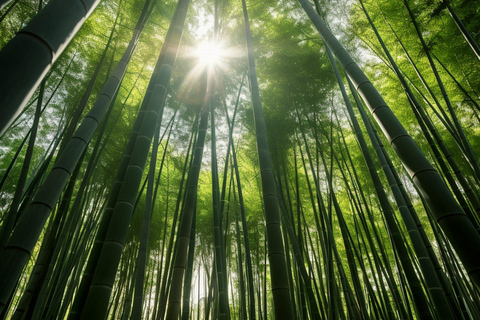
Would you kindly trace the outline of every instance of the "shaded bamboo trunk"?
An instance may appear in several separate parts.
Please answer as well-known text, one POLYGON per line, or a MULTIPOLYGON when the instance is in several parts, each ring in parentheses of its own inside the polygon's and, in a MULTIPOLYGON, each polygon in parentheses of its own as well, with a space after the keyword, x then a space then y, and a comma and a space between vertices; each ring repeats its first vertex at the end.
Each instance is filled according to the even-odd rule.
POLYGON ((175 244, 176 250, 176 255, 174 259, 173 265, 172 286, 170 292, 166 318, 168 320, 177 320, 179 315, 181 303, 183 276, 185 272, 193 218, 196 201, 199 177, 207 127, 208 123, 209 105, 207 104, 202 112, 197 139, 195 146, 193 160, 189 172, 188 181, 186 189, 185 202, 175 244))
POLYGON ((255 62, 252 39, 245 0, 242 1, 244 16, 248 58, 250 87, 251 91, 251 98, 254 112, 254 116, 258 157, 260 168, 266 225, 266 229, 268 252, 273 300, 274 300, 274 312, 276 319, 294 319, 293 306, 293 302, 290 297, 290 293, 287 268, 285 260, 285 253, 282 234, 280 226, 280 218, 275 179, 272 168, 269 149, 267 140, 266 129, 258 85, 255 67, 255 62))
POLYGON ((125 243, 128 229, 135 204, 135 200, 141 180, 146 160, 155 130, 161 124, 167 92, 182 33, 189 1, 180 0, 177 6, 178 15, 171 25, 172 34, 170 42, 164 44, 161 50, 165 52, 163 61, 157 76, 157 81, 149 98, 145 113, 133 149, 118 196, 100 253, 82 314, 81 319, 95 319, 105 317, 116 272, 125 243))
POLYGON ((0 52, 0 69, 2 73, 0 80, 0 105, 3 106, 0 113, 0 136, 22 109, 55 61, 60 55, 82 25, 98 4, 100 0, 71 0, 67 1, 53 0, 38 14, 31 20, 29 24, 14 37, 0 52))

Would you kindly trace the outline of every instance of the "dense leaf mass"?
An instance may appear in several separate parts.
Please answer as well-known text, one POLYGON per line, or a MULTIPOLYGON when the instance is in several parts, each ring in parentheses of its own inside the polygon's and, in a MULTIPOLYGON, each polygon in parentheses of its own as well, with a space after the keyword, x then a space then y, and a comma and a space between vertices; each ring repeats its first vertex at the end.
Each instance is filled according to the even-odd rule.
POLYGON ((1 134, 0 139, 0 319, 480 319, 480 163, 480 2, 473 0, 367 0, 345 1, 314 0, 248 1, 218 0, 109 0, 95 1, 61 0, 0 0, 0 97, 1 134), (78 22, 62 22, 62 16, 79 15, 78 22), (24 67, 37 60, 46 61, 44 66, 24 67), (45 12, 53 12, 58 19, 44 19, 45 12), (93 12, 76 13, 79 4, 93 12))

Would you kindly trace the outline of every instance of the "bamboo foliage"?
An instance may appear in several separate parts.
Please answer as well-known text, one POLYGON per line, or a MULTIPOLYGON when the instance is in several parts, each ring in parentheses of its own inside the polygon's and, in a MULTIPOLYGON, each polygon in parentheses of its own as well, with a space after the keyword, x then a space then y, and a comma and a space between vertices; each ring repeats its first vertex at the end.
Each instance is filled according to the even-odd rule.
MULTIPOLYGON (((474 173, 479 118, 477 59, 460 31, 479 25, 464 5, 473 0, 442 2, 325 2, 314 0, 315 11, 308 1, 251 3, 214 0, 191 3, 187 0, 167 2, 104 0, 92 17, 72 39, 72 43, 49 70, 37 91, 30 85, 31 97, 0 139, 0 244, 7 244, 0 252, 0 319, 263 319, 476 319, 480 317, 478 282, 479 180, 474 173), (327 28, 320 15, 344 41, 363 47, 349 52, 364 58, 365 73, 374 77, 383 98, 327 28), (411 130, 416 144, 400 124, 401 120, 411 130), (395 117, 384 100, 395 103, 395 117), (250 86, 249 95, 243 88, 247 76, 250 86), (322 42, 312 24, 321 30, 322 42), (379 126, 387 138, 376 134, 379 126)), ((9 53, 8 39, 17 31, 20 39, 31 36, 21 24, 43 7, 43 0, 0 1, 0 34, 0 45, 9 53)), ((33 23, 46 30, 57 22, 38 22, 36 17, 33 23)))
POLYGON ((319 16, 307 1, 299 0, 302 6, 347 74, 354 84, 387 137, 392 147, 399 157, 435 216, 437 221, 447 235, 475 284, 480 287, 480 255, 475 254, 480 246, 480 237, 470 221, 453 197, 438 173, 431 165, 418 147, 383 100, 372 84, 342 46, 325 25, 319 16))
POLYGON ((154 132, 161 122, 163 114, 163 110, 172 69, 176 56, 188 7, 190 1, 180 1, 177 7, 178 13, 171 26, 172 34, 169 42, 164 45, 164 56, 157 78, 157 82, 147 103, 145 113, 132 151, 132 155, 125 170, 125 174, 105 237, 85 303, 81 319, 104 318, 106 315, 108 303, 115 278, 116 270, 121 257, 131 216, 133 212, 135 200, 148 153, 154 132), (101 307, 97 307, 99 301, 103 301, 101 307))
POLYGON ((95 104, 73 136, 56 163, 28 210, 23 214, 11 236, 9 241, 2 253, 2 261, 12 261, 2 265, 2 291, 0 297, 0 308, 5 307, 5 302, 12 293, 23 267, 27 262, 37 240, 50 212, 59 198, 64 187, 78 163, 87 145, 97 128, 120 85, 134 49, 145 22, 146 11, 140 18, 134 33, 127 49, 105 84, 95 104))

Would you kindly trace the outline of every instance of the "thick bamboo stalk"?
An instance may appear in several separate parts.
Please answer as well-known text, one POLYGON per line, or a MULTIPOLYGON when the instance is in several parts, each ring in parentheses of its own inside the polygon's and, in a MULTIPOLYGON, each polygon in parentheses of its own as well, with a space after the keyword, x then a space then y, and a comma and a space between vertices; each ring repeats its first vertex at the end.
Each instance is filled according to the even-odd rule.
POLYGON ((189 4, 189 0, 180 0, 177 6, 178 15, 171 25, 172 33, 171 41, 164 44, 163 50, 165 54, 162 64, 157 76, 158 81, 155 85, 149 98, 144 117, 139 130, 128 166, 125 171, 125 177, 121 187, 117 201, 114 208, 110 222, 94 273, 81 318, 86 319, 95 319, 105 317, 112 288, 115 280, 115 276, 124 246, 131 217, 133 213, 135 200, 142 177, 145 164, 156 127, 160 125, 162 119, 167 92, 182 33, 189 4))
MULTIPOLYGON (((57 162, 26 212, 21 217, 7 245, 1 255, 1 260, 7 262, 0 265, 0 311, 4 306, 9 296, 13 291, 17 281, 32 252, 45 223, 51 211, 55 206, 74 169, 77 165, 82 155, 114 97, 120 85, 142 29, 144 21, 139 21, 129 44, 123 56, 105 83, 94 105, 83 121, 62 153, 57 157, 57 162)), ((57 9, 50 7, 50 11, 57 9)))
POLYGON ((37 134, 39 122, 42 112, 42 106, 46 79, 41 82, 39 95, 33 123, 30 133, 29 143, 25 154, 21 172, 16 185, 16 188, 12 202, 8 211, 5 216, 3 223, 0 230, 0 252, 4 248, 14 227, 16 219, 18 219, 20 202, 24 193, 24 189, 29 171, 37 134))
POLYGON ((307 0, 298 0, 334 54, 361 95, 395 151, 432 211, 438 224, 440 225, 455 249, 463 264, 475 284, 480 288, 480 237, 466 215, 458 204, 438 173, 428 161, 425 156, 401 124, 370 81, 327 27, 320 17, 314 10, 307 0))
POLYGON ((53 0, 22 30, 0 51, 0 69, 2 73, 0 80, 0 103, 2 107, 0 111, 0 135, 6 130, 31 96, 48 71, 98 4, 100 0, 53 0))

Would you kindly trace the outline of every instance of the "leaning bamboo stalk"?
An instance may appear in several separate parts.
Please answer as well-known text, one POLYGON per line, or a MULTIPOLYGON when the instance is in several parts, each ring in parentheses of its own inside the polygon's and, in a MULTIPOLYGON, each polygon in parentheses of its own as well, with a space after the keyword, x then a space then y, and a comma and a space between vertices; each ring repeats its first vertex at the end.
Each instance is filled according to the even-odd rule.
POLYGON ((171 282, 171 275, 172 273, 171 262, 175 255, 173 250, 176 232, 178 228, 179 222, 178 223, 181 204, 183 212, 183 203, 185 199, 186 193, 185 189, 188 184, 188 176, 185 180, 189 166, 190 167, 193 160, 193 156, 196 138, 198 135, 198 126, 200 115, 199 110, 197 108, 194 122, 192 126, 190 138, 183 166, 176 203, 175 206, 166 254, 164 266, 165 266, 165 270, 163 272, 159 271, 159 283, 157 309, 155 318, 163 319, 165 314, 168 292, 171 282))
POLYGON ((190 232, 190 235, 188 251, 186 268, 183 289, 183 304, 182 309, 181 320, 186 320, 190 319, 191 311, 191 303, 190 299, 192 286, 193 270, 194 259, 195 249, 196 221, 196 204, 193 211, 192 224, 190 232))
POLYGON ((9 165, 8 166, 4 172, 3 176, 0 182, 0 191, 2 191, 3 187, 13 168, 16 162, 19 158, 21 152, 31 133, 31 130, 29 130, 18 147, 17 150, 10 161, 9 165))
POLYGON ((314 10, 307 0, 298 0, 328 45, 364 100, 409 174, 434 214, 436 221, 442 228, 455 249, 463 264, 475 284, 480 288, 480 257, 478 253, 480 246, 480 236, 456 201, 439 174, 428 161, 425 156, 401 124, 373 85, 339 42, 327 27, 320 17, 314 10))
MULTIPOLYGON (((322 230, 319 220, 316 203, 308 173, 307 167, 305 162, 305 158, 300 142, 298 142, 299 148, 300 156, 304 170, 304 174, 308 189, 311 206, 313 213, 316 227, 317 231, 322 230)), ((325 306, 327 303, 326 291, 322 281, 319 281, 319 288, 320 289, 316 288, 317 292, 317 298, 319 302, 319 307, 321 314, 322 318, 326 318, 325 306)), ((317 272, 317 275, 321 280, 323 276, 318 260, 317 253, 313 250, 313 264, 317 272)), ((311 164, 311 158, 310 153, 308 150, 308 144, 305 144, 307 151, 307 157, 311 164)), ((314 247, 313 242, 310 238, 311 247, 314 247)), ((304 138, 304 142, 306 140, 305 136, 302 130, 302 134, 304 138)), ((316 178, 314 183, 317 183, 316 178)), ((325 241, 320 242, 323 244, 325 241)), ((301 124, 299 128, 302 128, 301 124)), ((297 142, 299 139, 297 136, 297 142)), ((312 271, 314 268, 312 265, 312 271)), ((321 249, 324 251, 324 248, 321 249)), ((317 233, 320 234, 320 232, 317 233)))
POLYGON ((407 317, 405 307, 401 299, 398 289, 393 280, 393 272, 390 265, 387 261, 382 262, 377 251, 380 251, 381 257, 386 257, 386 251, 381 241, 376 241, 379 249, 375 247, 374 239, 379 239, 377 228, 371 219, 371 227, 373 230, 373 237, 369 230, 365 216, 372 217, 371 210, 367 204, 365 193, 362 188, 358 174, 349 151, 345 147, 346 155, 349 161, 345 167, 351 176, 351 180, 355 182, 353 190, 355 191, 354 203, 360 222, 360 226, 355 216, 354 216, 357 228, 359 234, 361 225, 365 232, 359 235, 366 240, 361 240, 364 244, 366 254, 371 269, 376 269, 376 275, 373 279, 377 287, 381 288, 381 293, 385 299, 381 300, 385 318, 388 313, 393 318, 393 310, 389 302, 385 287, 384 278, 390 287, 390 291, 394 301, 397 305, 395 306, 398 312, 401 317, 407 317), (373 263, 368 252, 371 251, 373 258, 373 263), (363 202, 365 209, 361 208, 363 202), (370 247, 369 250, 367 246, 367 242, 370 247))
POLYGON ((229 319, 228 298, 228 285, 227 274, 224 239, 222 229, 222 212, 220 210, 220 200, 219 183, 216 148, 215 107, 215 96, 213 96, 210 102, 210 115, 211 143, 211 166, 212 188, 212 197, 214 240, 214 250, 216 266, 217 270, 216 274, 218 286, 219 304, 219 319, 229 319))
MULTIPOLYGON (((331 239, 331 244, 337 265, 337 268, 339 272, 341 283, 347 303, 347 310, 350 318, 359 318, 363 317, 368 318, 368 315, 362 314, 361 308, 354 297, 353 292, 346 278, 345 268, 340 257, 334 236, 333 229, 333 216, 325 216, 328 234, 331 239)), ((327 182, 329 191, 329 195, 331 203, 330 208, 333 204, 333 209, 336 213, 337 216, 343 216, 343 214, 334 191, 333 182, 333 158, 331 161, 331 166, 329 170, 328 168, 324 153, 323 148, 319 148, 319 150, 324 168, 324 172, 327 182)), ((329 148, 333 155, 330 157, 334 158, 335 156, 333 152, 333 139, 326 136, 327 140, 329 140, 329 148)), ((350 270, 351 273, 356 272, 355 270, 350 270)), ((342 235, 344 234, 345 230, 342 230, 342 235)))
POLYGON ((7 212, 4 217, 4 221, 0 230, 0 250, 3 250, 14 227, 15 223, 20 213, 19 208, 22 198, 24 194, 24 190, 33 154, 40 118, 42 114, 42 106, 44 95, 45 84, 47 79, 44 79, 41 84, 33 123, 30 133, 30 138, 24 158, 20 175, 16 184, 16 188, 13 199, 7 212))
POLYGON ((472 168, 474 173, 479 180, 480 178, 480 165, 465 134, 463 129, 455 112, 452 105, 449 97, 447 93, 444 85, 438 72, 432 57, 429 49, 425 41, 422 33, 408 2, 409 1, 403 0, 403 2, 408 12, 412 22, 422 46, 423 50, 427 57, 438 86, 441 91, 443 97, 446 105, 449 112, 458 135, 460 139, 461 145, 464 149, 468 160, 472 168))
MULTIPOLYGON (((141 124, 145 115, 148 102, 151 96, 156 83, 157 77, 165 55, 166 50, 162 50, 158 58, 147 88, 143 101, 134 124, 120 164, 112 187, 109 194, 107 204, 102 216, 92 249, 87 264, 83 273, 81 282, 76 294, 75 299, 69 313, 69 319, 76 319, 80 316, 97 263, 114 208, 125 176, 125 172, 132 155, 136 140, 138 136, 141 124)), ((168 30, 164 43, 169 43, 173 29, 168 30)), ((177 12, 175 12, 172 21, 176 19, 177 12)))
MULTIPOLYGON (((140 238, 140 245, 138 255, 135 263, 136 267, 135 282, 135 291, 133 299, 132 311, 130 317, 133 320, 142 319, 142 315, 144 300, 144 285, 147 265, 148 267, 149 257, 147 256, 153 210, 155 198, 154 186, 158 188, 158 184, 155 186, 155 177, 156 165, 158 154, 158 148, 161 140, 160 135, 160 128, 157 128, 154 137, 153 145, 150 158, 149 171, 147 177, 148 183, 147 187, 145 205, 142 217, 142 224, 140 238)), ((160 180, 168 145, 168 139, 162 156, 162 161, 158 170, 158 180, 160 180)))
POLYGON ((124 8, 122 7, 120 2, 117 9, 115 20, 111 29, 110 34, 101 56, 97 63, 94 71, 78 104, 76 105, 74 113, 71 118, 68 126, 65 131, 62 142, 59 149, 60 153, 66 146, 74 133, 75 129, 76 128, 85 108, 93 90, 94 86, 97 81, 101 69, 104 64, 108 52, 112 42, 120 15, 120 8, 124 8))
MULTIPOLYGON (((302 251, 299 244, 293 228, 294 227, 288 214, 286 209, 284 201, 279 197, 280 206, 282 214, 282 218, 284 222, 284 227, 289 238, 297 265, 296 265, 301 277, 303 281, 299 280, 300 283, 304 284, 304 289, 309 301, 310 310, 310 314, 309 316, 313 319, 321 319, 320 313, 317 304, 313 291, 312 280, 307 271, 305 264, 311 267, 311 263, 309 260, 308 256, 304 258, 302 255, 302 251)), ((301 295, 304 292, 300 292, 301 295)), ((300 224, 300 220, 298 223, 300 224)))
POLYGON ((242 80, 242 84, 239 90, 233 116, 231 122, 230 121, 227 112, 226 114, 229 127, 229 141, 231 145, 232 159, 232 163, 235 173, 235 180, 238 192, 238 201, 240 209, 240 213, 242 224, 242 228, 245 251, 245 259, 247 279, 249 310, 249 318, 252 320, 256 320, 255 307, 254 284, 252 269, 252 262, 249 239, 248 235, 245 208, 242 188, 237 160, 235 145, 233 141, 233 131, 235 119, 239 103, 240 95, 243 85, 243 78, 242 80))
POLYGON ((2 108, 0 112, 0 135, 4 132, 32 95, 48 71, 98 4, 100 0, 53 0, 22 30, 0 51, 0 69, 2 73, 0 80, 0 104, 2 108))
POLYGON ((442 2, 446 7, 449 13, 468 44, 479 60, 480 60, 480 48, 473 37, 470 34, 461 20, 458 16, 455 11, 450 5, 448 0, 442 0, 442 2))
MULTIPOLYGON (((73 171, 97 128, 120 85, 144 25, 143 15, 135 29, 129 44, 121 59, 105 83, 94 105, 83 121, 62 153, 57 159, 57 162, 31 204, 21 217, 7 245, 1 255, 1 260, 7 262, 0 265, 0 311, 4 307, 9 296, 14 289, 17 281, 21 274, 24 266, 28 261, 45 223, 52 209, 58 200, 73 171)), ((56 8, 49 7, 50 12, 56 8)))
POLYGON ((124 179, 109 224, 95 270, 82 314, 81 319, 103 318, 106 314, 109 300, 117 269, 125 243, 127 233, 134 207, 135 200, 142 177, 143 171, 156 127, 160 125, 162 119, 168 87, 179 46, 187 11, 189 6, 189 0, 180 0, 177 5, 178 15, 171 25, 172 34, 171 41, 164 44, 161 51, 166 53, 157 76, 157 81, 149 98, 144 117, 142 121, 132 154, 125 172, 124 179))
MULTIPOLYGON (((76 243, 81 242, 72 233, 71 228, 80 228, 81 224, 85 231, 93 228, 87 228, 82 224, 78 223, 82 206, 81 202, 85 200, 84 195, 93 172, 98 162, 99 156, 104 149, 105 143, 101 144, 108 121, 114 105, 115 104, 111 103, 104 119, 102 127, 96 139, 97 139, 91 155, 80 186, 77 191, 73 205, 70 199, 72 190, 75 185, 77 172, 81 166, 77 166, 64 195, 61 203, 55 215, 55 220, 58 218, 63 218, 62 224, 53 227, 55 237, 54 241, 48 241, 50 235, 45 237, 27 288, 24 292, 21 301, 14 314, 21 314, 23 310, 33 309, 34 306, 37 311, 38 307, 45 305, 40 300, 35 303, 29 302, 37 300, 34 295, 44 296, 48 293, 52 297, 55 291, 46 288, 52 273, 58 276, 59 270, 53 270, 55 264, 54 261, 64 261, 58 257, 61 251, 71 250, 68 254, 69 258, 77 255, 77 253, 71 249, 71 245, 65 245, 65 239, 76 239, 71 241, 76 243), (67 217, 66 212, 67 206, 71 206, 72 209, 67 217)), ((64 300, 70 300, 64 296, 64 300)), ((78 260, 71 259, 77 263, 78 260)), ((108 141, 108 134, 105 140, 108 141)), ((26 317, 31 319, 31 315, 26 317)))
MULTIPOLYGON (((360 266, 362 276, 364 280, 364 285, 368 293, 372 292, 372 288, 370 283, 368 280, 368 276, 366 272, 365 266, 360 256, 359 250, 355 245, 354 240, 345 220, 344 214, 340 215, 337 214, 337 218, 340 224, 343 239, 345 246, 351 276, 355 291, 355 295, 357 298, 362 313, 366 315, 366 318, 369 318, 368 313, 365 309, 368 305, 366 301, 359 276, 356 271, 360 266), (354 261, 356 257, 358 263, 354 261)), ((346 175, 337 156, 335 156, 335 159, 342 175, 343 181, 353 202, 356 202, 352 194, 352 189, 350 186, 346 175)), ((377 298, 374 295, 372 296, 374 308, 373 312, 377 313, 380 308, 377 298)), ((346 144, 342 132, 342 138, 344 145, 346 144)), ((355 219, 355 225, 356 223, 356 218, 354 214, 352 219, 355 219)))
MULTIPOLYGON (((241 238, 240 234, 239 219, 238 209, 235 208, 235 235, 237 254, 237 270, 239 287, 240 305, 239 310, 239 314, 241 319, 247 319, 247 306, 246 297, 245 280, 242 254, 241 238)), ((234 204, 238 204, 236 195, 235 188, 233 188, 233 192, 234 204)), ((232 178, 234 173, 232 171, 232 178)), ((233 182, 233 177, 231 181, 233 182)))
MULTIPOLYGON (((91 227, 91 222, 98 222, 93 215, 89 222, 90 226, 86 226, 80 222, 82 218, 86 216, 84 209, 86 199, 98 199, 98 196, 91 196, 92 188, 89 188, 89 184, 100 157, 105 147, 105 143, 108 139, 111 132, 103 139, 109 118, 113 108, 114 104, 111 104, 104 119, 102 127, 99 133, 89 161, 84 173, 83 178, 77 191, 73 203, 69 204, 72 208, 69 213, 64 219, 65 220, 60 228, 55 228, 55 230, 60 230, 55 245, 54 252, 49 259, 48 271, 43 280, 44 284, 41 290, 47 292, 52 298, 59 294, 63 297, 64 301, 70 301, 68 294, 73 290, 59 286, 63 289, 55 290, 45 285, 51 282, 66 282, 71 275, 60 270, 58 265, 70 266, 65 268, 69 270, 69 267, 74 268, 75 264, 83 266, 82 254, 85 249, 85 243, 94 228, 91 227), (65 245, 65 241, 60 239, 73 239, 65 245), (57 278, 50 282, 50 277, 57 278), (62 261, 56 265, 55 261, 62 261)), ((36 261, 36 265, 41 263, 40 254, 36 261)), ((36 305, 43 305, 40 301, 36 305)), ((45 243, 42 243, 42 250, 45 243)), ((95 210, 90 211, 95 213, 95 210)))

